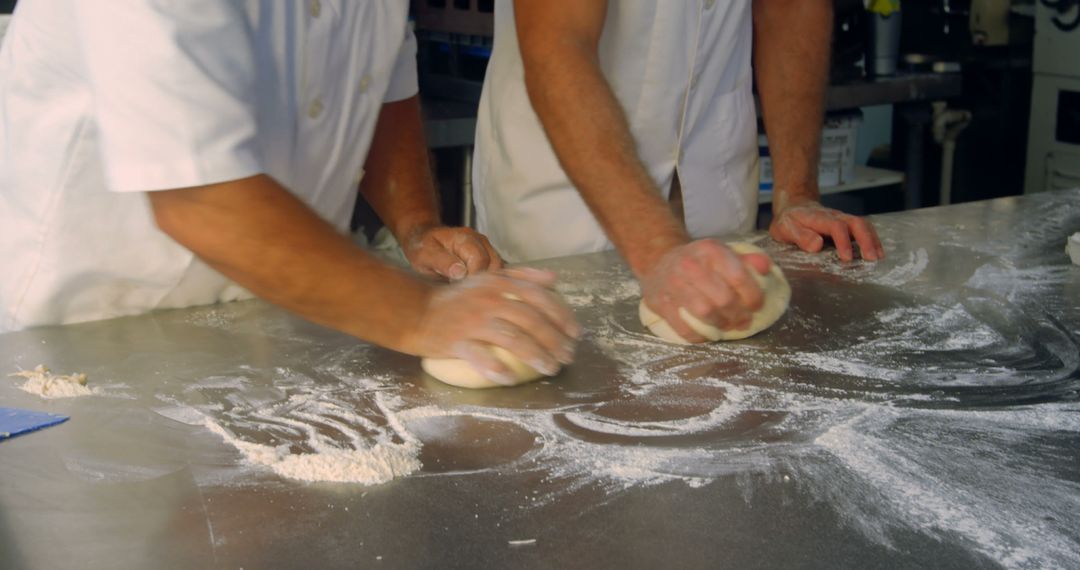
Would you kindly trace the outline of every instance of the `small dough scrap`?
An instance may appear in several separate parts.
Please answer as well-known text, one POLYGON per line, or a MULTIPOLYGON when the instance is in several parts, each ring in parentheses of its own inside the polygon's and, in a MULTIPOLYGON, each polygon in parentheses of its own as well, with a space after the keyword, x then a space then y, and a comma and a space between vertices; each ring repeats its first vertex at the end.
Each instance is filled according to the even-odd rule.
POLYGON ((508 385, 499 384, 488 379, 481 374, 467 361, 463 359, 447 358, 425 358, 420 361, 422 369, 437 380, 458 387, 473 389, 494 388, 514 386, 538 380, 546 376, 534 369, 506 350, 497 346, 491 346, 490 350, 495 357, 509 368, 515 377, 515 383, 508 385))
POLYGON ((25 391, 48 399, 57 398, 67 398, 91 395, 97 393, 96 389, 88 386, 87 375, 82 373, 67 375, 61 375, 53 374, 45 365, 39 365, 31 371, 21 371, 10 375, 28 379, 20 388, 25 391))
MULTIPOLYGON (((772 262, 769 272, 763 276, 752 268, 748 270, 764 293, 764 302, 761 308, 753 314, 748 328, 739 330, 723 330, 707 324, 696 318, 684 308, 679 308, 679 314, 686 324, 702 336, 712 341, 727 340, 738 340, 750 337, 772 326, 786 311, 790 302, 791 289, 779 266, 772 262)), ((690 343, 677 334, 668 322, 654 312, 642 301, 639 305, 639 318, 644 326, 657 336, 672 343, 687 344, 690 343)), ((747 243, 738 242, 726 244, 737 254, 766 254, 762 249, 747 243)))
POLYGON ((1080 232, 1073 234, 1068 240, 1066 246, 1066 251, 1070 258, 1073 264, 1080 265, 1080 232))

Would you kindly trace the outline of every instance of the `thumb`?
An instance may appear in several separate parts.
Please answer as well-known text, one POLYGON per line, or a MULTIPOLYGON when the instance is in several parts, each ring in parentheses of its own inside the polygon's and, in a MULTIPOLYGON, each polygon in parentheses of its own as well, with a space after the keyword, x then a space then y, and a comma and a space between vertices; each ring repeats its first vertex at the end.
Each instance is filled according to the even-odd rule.
POLYGON ((519 267, 506 268, 501 271, 504 275, 525 281, 547 288, 551 288, 557 280, 557 276, 554 272, 525 266, 517 266, 519 267))
POLYGON ((416 269, 433 273, 453 281, 460 280, 467 276, 468 271, 464 262, 440 245, 425 247, 415 265, 416 269))

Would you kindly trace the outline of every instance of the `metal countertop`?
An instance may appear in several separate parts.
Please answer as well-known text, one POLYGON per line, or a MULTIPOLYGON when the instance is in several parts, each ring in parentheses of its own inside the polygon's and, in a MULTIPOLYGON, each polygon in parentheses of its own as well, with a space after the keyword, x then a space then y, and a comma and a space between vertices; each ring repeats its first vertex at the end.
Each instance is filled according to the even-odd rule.
POLYGON ((668 346, 644 334, 636 318, 637 287, 615 253, 601 253, 542 262, 562 273, 561 291, 589 331, 576 363, 555 379, 514 389, 466 392, 424 378, 415 359, 369 346, 253 301, 0 335, 0 374, 45 364, 58 372, 86 372, 102 394, 69 400, 43 400, 19 390, 17 378, 0 381, 2 405, 70 414, 68 423, 0 443, 0 568, 583 567, 613 568, 938 567, 1079 567, 1080 563, 1080 273, 1063 252, 1066 236, 1080 230, 1080 189, 877 217, 889 258, 881 263, 839 263, 832 254, 808 255, 763 240, 794 287, 791 310, 773 329, 746 341, 695 347, 668 346), (304 425, 346 441, 412 439, 421 443, 422 470, 380 485, 297 482, 243 463, 239 452, 203 424, 209 419, 245 440, 305 450, 304 425), (336 406, 356 411, 358 422, 324 412, 336 406))

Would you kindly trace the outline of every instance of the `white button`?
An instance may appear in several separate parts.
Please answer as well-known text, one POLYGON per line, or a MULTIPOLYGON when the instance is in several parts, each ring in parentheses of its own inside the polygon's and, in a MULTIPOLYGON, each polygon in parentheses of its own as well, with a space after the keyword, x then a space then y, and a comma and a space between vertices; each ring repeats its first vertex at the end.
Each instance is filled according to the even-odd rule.
POLYGON ((321 99, 317 98, 311 102, 308 111, 308 116, 313 119, 318 118, 324 110, 324 106, 321 99))
POLYGON ((309 7, 310 15, 314 18, 318 18, 321 12, 321 0, 310 0, 309 7))
POLYGON ((366 92, 371 82, 371 76, 365 74, 361 79, 359 83, 359 89, 361 93, 366 92))
POLYGON ((704 5, 706 9, 712 9, 715 4, 715 0, 705 0, 704 5))

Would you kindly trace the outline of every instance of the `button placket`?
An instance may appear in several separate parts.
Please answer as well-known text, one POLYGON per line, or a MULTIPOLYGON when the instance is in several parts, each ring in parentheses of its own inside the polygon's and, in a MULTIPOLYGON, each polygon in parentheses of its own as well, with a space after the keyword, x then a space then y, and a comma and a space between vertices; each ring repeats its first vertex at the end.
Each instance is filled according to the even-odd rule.
POLYGON ((311 121, 318 120, 327 113, 327 103, 323 76, 326 58, 329 49, 328 38, 325 28, 330 24, 328 14, 323 14, 323 5, 321 0, 308 0, 307 5, 310 18, 307 23, 308 29, 304 54, 304 89, 307 99, 306 115, 311 121))
POLYGON ((674 153, 677 168, 685 159, 685 150, 683 146, 686 126, 692 100, 692 96, 696 91, 700 74, 699 69, 699 58, 704 56, 701 52, 701 30, 703 22, 706 18, 705 11, 713 6, 714 0, 704 0, 696 14, 696 18, 694 23, 693 46, 693 53, 688 64, 689 76, 684 84, 684 94, 681 115, 678 129, 676 147, 674 153))

